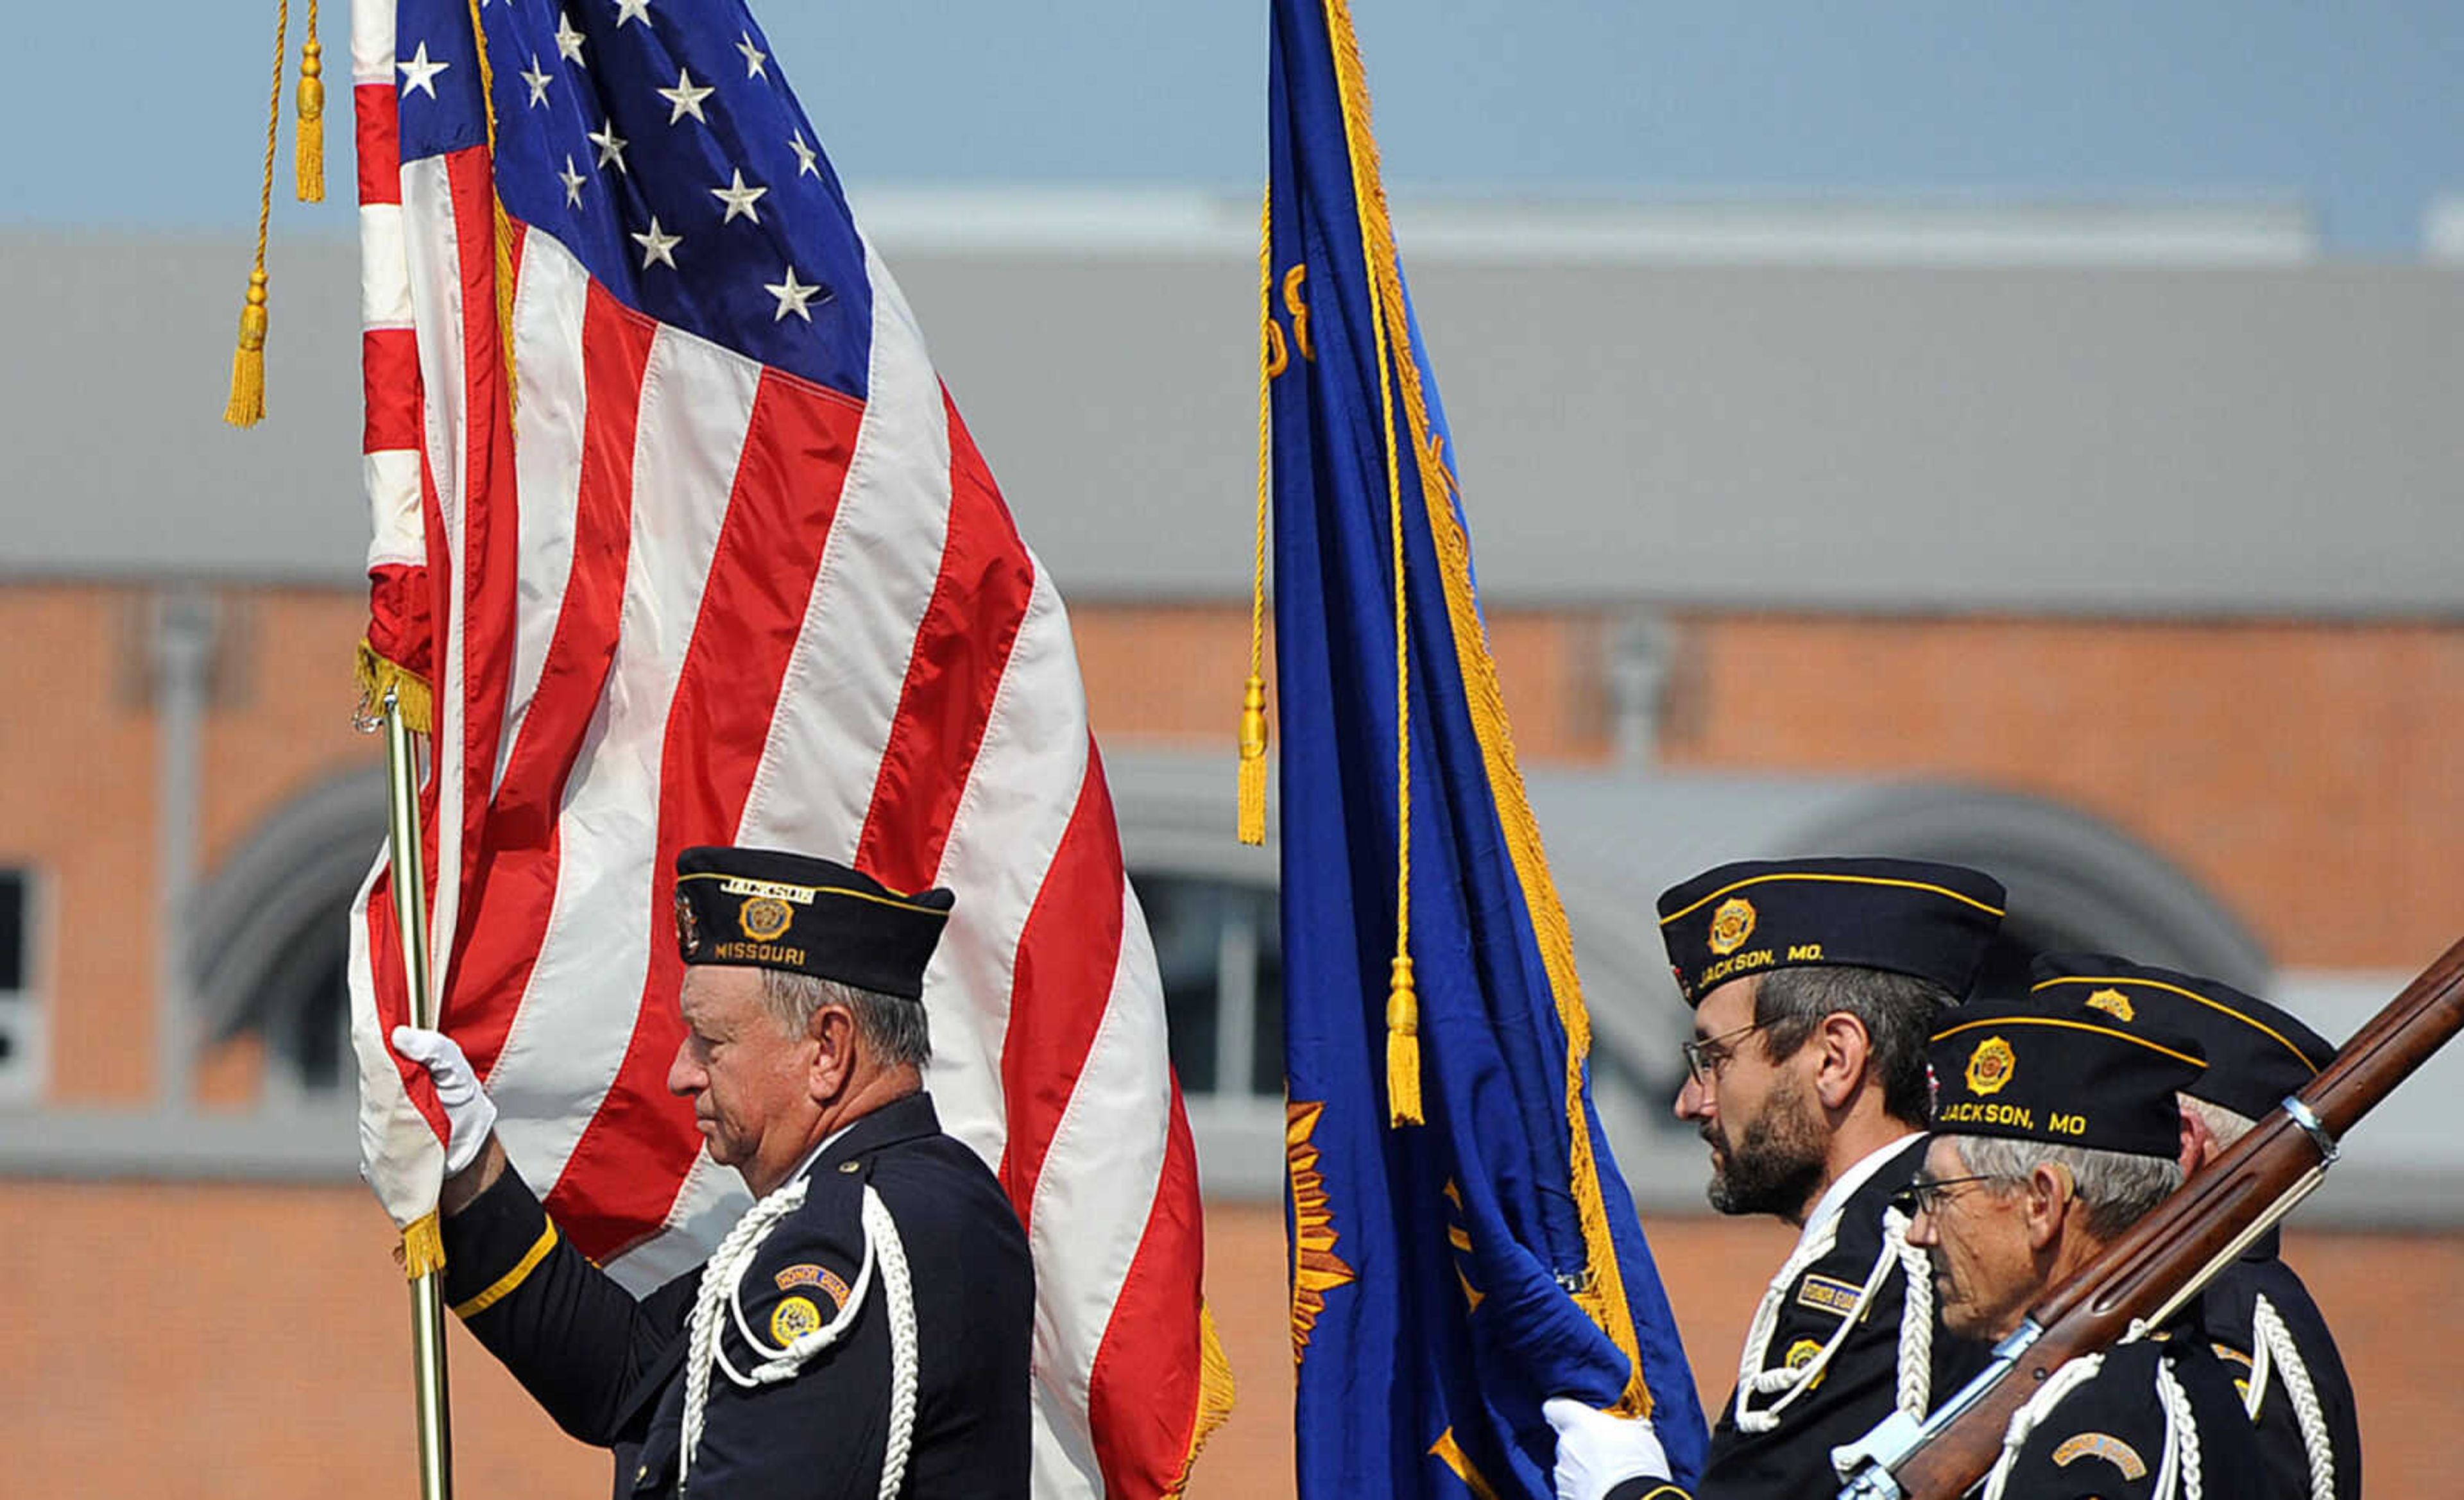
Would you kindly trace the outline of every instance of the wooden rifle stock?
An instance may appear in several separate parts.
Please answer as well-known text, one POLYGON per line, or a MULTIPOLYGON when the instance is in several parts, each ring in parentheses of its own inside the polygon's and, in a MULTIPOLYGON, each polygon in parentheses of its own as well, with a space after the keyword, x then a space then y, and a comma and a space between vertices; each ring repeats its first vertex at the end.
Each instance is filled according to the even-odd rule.
POLYGON ((2319 1184, 2343 1135, 2464 1026, 2464 940, 2457 941, 2345 1045, 2321 1075, 2085 1267, 2049 1292, 2028 1314, 2041 1334, 2002 1358, 1921 1429, 1902 1429, 1891 1443, 1880 1427, 1862 1443, 1872 1461, 1840 1493, 1844 1496, 1956 1500, 1993 1467, 2012 1415, 2065 1362, 2121 1341, 2135 1324, 2162 1322, 2319 1184))

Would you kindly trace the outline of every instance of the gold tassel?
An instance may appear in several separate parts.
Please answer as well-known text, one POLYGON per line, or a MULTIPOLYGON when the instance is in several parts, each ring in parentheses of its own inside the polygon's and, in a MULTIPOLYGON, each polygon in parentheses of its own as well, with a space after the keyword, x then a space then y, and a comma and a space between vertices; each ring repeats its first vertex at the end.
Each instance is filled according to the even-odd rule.
POLYGON ((325 89, 321 77, 321 46, 316 37, 316 8, 312 5, 309 16, 309 38, 304 42, 297 101, 297 119, 295 160, 297 200, 305 203, 321 203, 325 197, 324 162, 324 125, 325 89))
POLYGON ((443 1270, 447 1265, 437 1212, 431 1211, 405 1227, 402 1232, 403 1265, 407 1279, 415 1281, 424 1275, 443 1270))
POLYGON ((264 348, 268 330, 267 276, 261 266, 253 272, 242 316, 225 420, 233 427, 250 428, 261 421, 265 413, 264 348))
POLYGON ((364 637, 357 647, 355 673, 362 695, 359 718, 363 722, 372 721, 381 714, 385 695, 389 689, 394 692, 406 727, 418 734, 432 734, 433 717, 430 689, 424 679, 383 655, 364 637))
POLYGON ((269 324, 267 302, 267 245, 287 45, 288 0, 282 0, 278 8, 268 121, 261 176, 259 212, 253 267, 241 321, 225 420, 231 426, 249 429, 262 420, 265 413, 265 383, 263 354, 269 324))
POLYGON ((1392 961, 1392 980, 1386 1013, 1387 1034, 1387 1078, 1391 1127, 1423 1124, 1417 998, 1410 957, 1398 953, 1392 961))
POLYGON ((1265 843, 1265 818, 1267 724, 1265 704, 1265 683, 1255 672, 1247 678, 1240 723, 1238 798, 1238 838, 1242 844, 1256 846, 1265 843))

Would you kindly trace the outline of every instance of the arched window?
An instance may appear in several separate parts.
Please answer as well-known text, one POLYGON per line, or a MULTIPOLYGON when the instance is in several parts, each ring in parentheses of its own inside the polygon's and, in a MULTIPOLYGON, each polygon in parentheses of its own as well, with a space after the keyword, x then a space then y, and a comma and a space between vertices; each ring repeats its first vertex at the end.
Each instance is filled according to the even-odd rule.
POLYGON ((202 890, 190 927, 190 963, 206 1039, 213 1042, 253 1031, 266 1048, 265 1093, 270 1105, 310 1101, 356 1090, 356 1071, 348 1042, 348 911, 385 836, 385 790, 382 773, 360 771, 327 783, 292 801, 263 822, 202 890))

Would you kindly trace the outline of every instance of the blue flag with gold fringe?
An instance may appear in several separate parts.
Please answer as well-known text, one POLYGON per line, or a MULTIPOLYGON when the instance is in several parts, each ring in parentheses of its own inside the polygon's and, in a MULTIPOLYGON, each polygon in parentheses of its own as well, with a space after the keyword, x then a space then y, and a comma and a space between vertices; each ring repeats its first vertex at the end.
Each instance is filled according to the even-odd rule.
MULTIPOLYGON (((1269 198, 1263 258, 1263 395, 1268 410, 1279 697, 1288 1188, 1299 1494, 1309 1497, 1549 1495, 1554 1441, 1540 1405, 1553 1395, 1651 1415, 1681 1483, 1698 1473, 1707 1438, 1691 1374, 1639 1223, 1590 1101, 1587 1022, 1567 928, 1520 781, 1482 623, 1446 429, 1387 221, 1358 55, 1344 0, 1273 0, 1269 198)), ((1253 831, 1261 738, 1254 712, 1243 725, 1253 831)))

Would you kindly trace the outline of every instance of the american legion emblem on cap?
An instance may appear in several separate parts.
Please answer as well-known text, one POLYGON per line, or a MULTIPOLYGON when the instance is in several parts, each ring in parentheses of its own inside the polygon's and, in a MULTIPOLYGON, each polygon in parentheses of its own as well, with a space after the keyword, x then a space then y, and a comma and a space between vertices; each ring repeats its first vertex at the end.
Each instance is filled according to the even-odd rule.
POLYGON ((923 976, 955 902, 952 893, 938 889, 913 894, 892 890, 862 872, 831 861, 777 850, 696 846, 677 856, 674 906, 679 953, 686 963, 760 967, 808 975, 911 1001, 921 998, 923 976))
POLYGON ((1938 1083, 1933 1123, 1938 1133, 2018 1138, 2171 1159, 2180 1149, 2180 1114, 2176 1098, 2206 1068, 2193 1041, 2145 1026, 2119 1024, 2107 1009, 2088 1006, 2084 997, 2038 997, 2023 1001, 1974 1001, 1962 1007, 1932 1039, 1928 1053, 1938 1083))
POLYGON ((2332 1059, 2337 1049, 2293 1015, 2222 982, 2101 954, 2049 953, 2035 960, 2033 995, 2041 1000, 2085 994, 2083 1004, 2127 1022, 2141 1018, 2193 1041, 2209 1066, 2184 1092, 2254 1119, 2265 1115, 2315 1079, 2332 1059))
POLYGON ((1860 966, 1912 975, 1938 982, 1956 1000, 1970 989, 2002 918, 2006 897, 2002 884, 1982 872, 1953 865, 1882 858, 1806 858, 1725 864, 1663 892, 1658 902, 1662 937, 1680 990, 1689 1004, 1698 1004, 1711 989, 1739 975, 1800 965, 1860 966))

